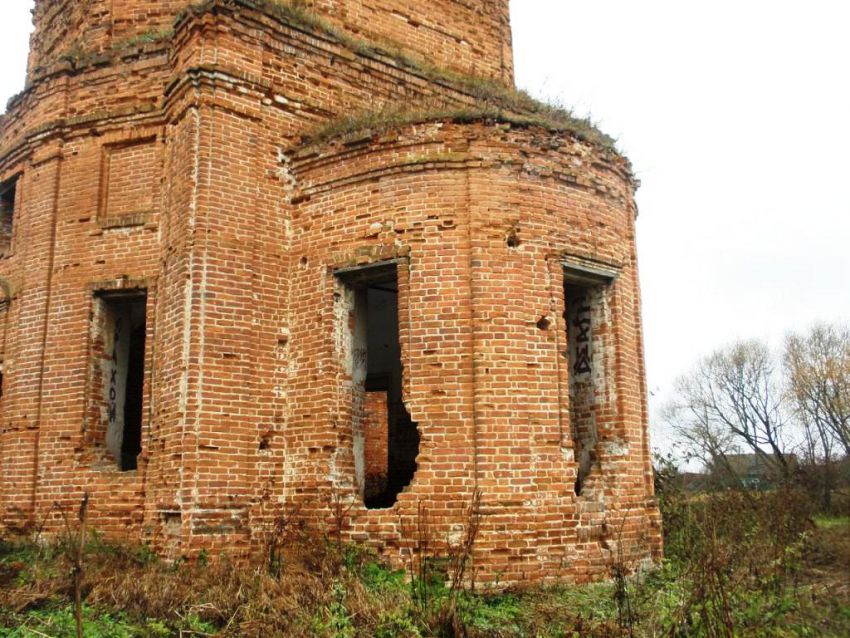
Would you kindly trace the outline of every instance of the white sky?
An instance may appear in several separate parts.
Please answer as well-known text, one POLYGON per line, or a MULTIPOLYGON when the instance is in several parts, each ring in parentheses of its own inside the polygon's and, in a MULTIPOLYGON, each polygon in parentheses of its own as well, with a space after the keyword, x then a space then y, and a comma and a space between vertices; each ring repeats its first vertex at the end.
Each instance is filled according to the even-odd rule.
POLYGON ((638 234, 647 363, 656 446, 666 443, 655 418, 676 377, 714 349, 740 337, 765 338, 778 347, 787 331, 804 329, 816 320, 850 321, 850 34, 850 2, 839 0, 714 0, 706 3, 675 0, 513 0, 513 20, 518 86, 573 107, 579 115, 591 114, 604 131, 617 138, 643 184, 638 193, 638 234))
MULTIPOLYGON (((803 329, 816 320, 850 321, 850 4, 844 0, 715 0, 706 3, 675 0, 513 0, 514 40, 518 86, 571 107, 580 115, 590 114, 630 158, 641 181, 638 230, 648 373, 653 413, 668 396, 673 380, 709 351, 739 337, 760 337, 778 345, 787 331, 803 329)), ((23 88, 32 1, 3 0, 0 10, 0 98, 2 102, 23 88)))

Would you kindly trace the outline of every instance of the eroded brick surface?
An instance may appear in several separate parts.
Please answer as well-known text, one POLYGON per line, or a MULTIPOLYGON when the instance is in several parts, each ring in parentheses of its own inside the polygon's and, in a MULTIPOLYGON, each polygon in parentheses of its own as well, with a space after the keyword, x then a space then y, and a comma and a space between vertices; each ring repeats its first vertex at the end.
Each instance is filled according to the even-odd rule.
MULTIPOLYGON (((428 122, 311 145, 304 136, 332 117, 403 102, 462 108, 476 98, 364 46, 276 13, 267 3, 233 0, 201 2, 167 30, 188 2, 37 2, 29 83, 0 121, 0 185, 15 184, 11 239, 0 260, 3 389, 0 407, 0 520, 5 527, 61 526, 60 512, 89 492, 91 524, 105 533, 142 538, 171 558, 217 548, 239 553, 256 547, 277 515, 295 511, 318 528, 370 543, 390 559, 404 565, 426 520, 434 552, 462 538, 475 491, 480 493, 482 524, 474 561, 481 578, 500 582, 605 576, 621 542, 634 560, 660 552, 659 516, 652 498, 634 226, 634 183, 626 160, 565 133, 500 122, 428 122), (112 432, 139 416, 142 452, 129 462, 112 432), (143 351, 122 341, 130 332, 145 339, 143 351), (87 49, 67 56, 71 42, 87 49)), ((511 82, 507 3, 449 0, 425 5, 399 0, 313 2, 324 19, 357 38, 394 40, 412 53, 428 53, 435 63, 511 82)))
MULTIPOLYGON (((508 0, 430 0, 426 2, 411 2, 407 0, 306 0, 299 5, 316 13, 329 25, 340 29, 351 36, 365 38, 384 48, 396 50, 439 66, 509 82, 513 76, 513 65, 508 0)), ((215 3, 205 0, 35 0, 35 31, 28 65, 31 75, 52 64, 60 55, 101 53, 150 39, 170 30, 176 16, 192 8, 203 9, 215 3)), ((248 0, 245 4, 274 11, 277 5, 287 5, 289 0, 248 0)))

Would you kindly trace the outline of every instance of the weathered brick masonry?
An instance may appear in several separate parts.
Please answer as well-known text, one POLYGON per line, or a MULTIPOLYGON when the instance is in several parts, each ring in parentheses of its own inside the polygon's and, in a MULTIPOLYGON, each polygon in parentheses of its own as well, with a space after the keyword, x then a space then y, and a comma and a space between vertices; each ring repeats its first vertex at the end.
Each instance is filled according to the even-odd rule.
POLYGON ((513 85, 508 0, 314 0, 295 10, 272 1, 38 0, 27 85, 0 121, 0 477, 0 515, 4 528, 60 524, 56 508, 74 508, 88 492, 91 524, 106 533, 144 539, 171 557, 213 548, 242 552, 259 545, 273 517, 292 510, 325 530, 342 523, 344 536, 370 543, 392 560, 403 562, 426 518, 435 549, 462 537, 475 491, 480 491, 482 525, 474 553, 478 573, 488 580, 587 579, 605 574, 620 542, 634 558, 657 556, 660 538, 649 460, 635 233, 634 181, 627 161, 593 138, 480 108, 480 85, 513 85), (375 112, 369 129, 352 125, 316 138, 312 132, 343 115, 375 112), (399 104, 416 105, 417 117, 393 118, 399 104))

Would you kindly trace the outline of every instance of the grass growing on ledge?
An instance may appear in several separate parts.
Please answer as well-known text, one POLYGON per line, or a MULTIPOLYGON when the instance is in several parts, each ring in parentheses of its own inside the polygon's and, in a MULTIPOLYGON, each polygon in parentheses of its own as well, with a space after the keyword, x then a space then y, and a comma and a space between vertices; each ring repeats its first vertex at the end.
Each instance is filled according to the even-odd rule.
MULTIPOLYGON (((301 0, 235 0, 241 4, 255 8, 292 26, 299 27, 307 31, 327 36, 331 39, 344 44, 351 49, 363 53, 369 52, 377 54, 395 55, 398 48, 398 55, 402 55, 399 47, 390 43, 383 47, 352 37, 314 12, 301 0)), ((191 13, 202 14, 219 0, 207 0, 190 6, 178 15, 173 24, 178 25, 191 13)))
POLYGON ((616 141, 599 130, 590 119, 577 117, 571 110, 561 105, 544 102, 531 97, 528 93, 492 79, 460 73, 434 65, 423 58, 406 53, 399 44, 390 42, 379 44, 351 37, 308 10, 301 2, 282 0, 259 0, 259 4, 270 6, 273 13, 297 24, 332 37, 359 54, 371 57, 389 58, 399 66, 471 97, 476 104, 467 106, 427 108, 399 105, 389 106, 379 111, 364 112, 340 118, 321 128, 309 137, 309 142, 322 142, 336 136, 368 130, 379 132, 414 122, 447 119, 462 122, 489 120, 503 121, 515 124, 540 126, 552 131, 565 132, 616 153, 616 141))
POLYGON ((121 50, 133 48, 140 45, 159 42, 170 39, 173 35, 173 31, 170 27, 157 30, 149 30, 112 45, 113 50, 121 50))
POLYGON ((59 56, 59 59, 68 61, 76 68, 82 68, 90 65, 107 62, 118 56, 124 55, 144 45, 164 42, 171 39, 174 31, 169 28, 157 30, 149 30, 123 40, 113 43, 108 50, 101 52, 83 49, 80 44, 76 44, 59 56))
MULTIPOLYGON (((401 44, 387 40, 379 43, 353 37, 310 10, 301 0, 238 0, 246 5, 255 7, 290 24, 327 37, 361 55, 386 61, 471 97, 474 105, 430 108, 425 107, 391 106, 378 111, 341 118, 322 128, 309 137, 309 142, 321 142, 340 134, 371 130, 378 132, 397 126, 420 121, 447 119, 458 121, 497 120, 522 125, 537 125, 552 131, 567 132, 607 150, 616 152, 615 140, 601 132, 589 119, 578 117, 562 105, 546 103, 532 98, 529 94, 492 79, 464 74, 436 66, 425 59, 406 50, 401 44)), ((192 9, 200 13, 210 6, 215 0, 210 0, 192 9)))
POLYGON ((379 135, 406 125, 439 121, 449 121, 458 123, 487 122, 502 122, 520 126, 537 126, 553 132, 564 132, 612 152, 616 152, 613 140, 598 132, 588 120, 574 118, 566 112, 519 112, 484 102, 475 106, 457 106, 413 107, 406 105, 390 105, 378 111, 365 111, 333 119, 308 135, 305 141, 307 145, 320 144, 336 138, 343 138, 360 134, 379 135))
MULTIPOLYGON (((241 4, 258 9, 291 25, 326 37, 361 55, 393 64, 471 98, 472 104, 436 107, 400 105, 386 107, 380 111, 359 113, 334 120, 309 136, 308 142, 323 142, 335 136, 371 130, 378 133, 394 127, 421 121, 432 121, 443 119, 465 122, 484 120, 501 121, 519 125, 538 126, 557 132, 565 132, 610 151, 617 152, 615 140, 600 131, 590 119, 575 116, 568 108, 534 99, 529 94, 492 79, 464 74, 436 66, 422 57, 405 50, 400 44, 387 40, 379 43, 353 37, 313 12, 301 0, 236 0, 241 4)), ((77 44, 60 56, 78 68, 107 61, 141 45, 166 41, 173 37, 174 29, 150 30, 115 44, 106 52, 89 51, 77 44)), ((203 14, 218 0, 208 0, 185 9, 174 22, 176 28, 189 14, 203 14)))

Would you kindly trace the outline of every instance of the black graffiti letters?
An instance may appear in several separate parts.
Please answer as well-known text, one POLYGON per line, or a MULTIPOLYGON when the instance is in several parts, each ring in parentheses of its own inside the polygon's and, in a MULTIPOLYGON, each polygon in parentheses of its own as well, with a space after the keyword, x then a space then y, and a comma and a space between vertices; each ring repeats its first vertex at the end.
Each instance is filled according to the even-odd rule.
POLYGON ((573 371, 575 375, 592 373, 591 340, 591 332, 592 328, 591 309, 587 304, 585 299, 582 299, 572 324, 577 329, 576 340, 576 355, 574 360, 573 371))

